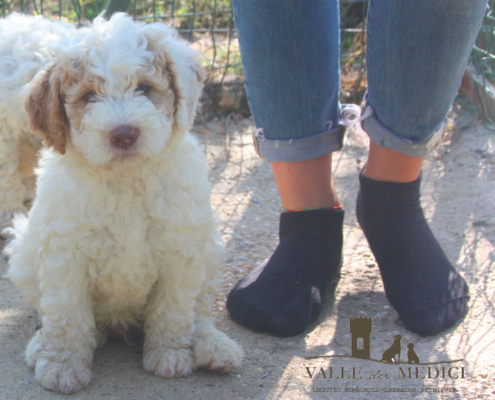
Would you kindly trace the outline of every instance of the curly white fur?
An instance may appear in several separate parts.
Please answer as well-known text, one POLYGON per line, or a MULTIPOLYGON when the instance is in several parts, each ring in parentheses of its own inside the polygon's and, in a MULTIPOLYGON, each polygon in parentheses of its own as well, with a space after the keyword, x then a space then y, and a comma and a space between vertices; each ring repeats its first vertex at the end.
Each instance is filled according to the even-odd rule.
POLYGON ((36 165, 36 154, 41 147, 41 139, 36 137, 29 126, 28 116, 22 105, 25 94, 25 86, 30 82, 37 72, 51 60, 54 52, 68 41, 75 29, 72 25, 62 22, 51 22, 39 16, 35 17, 28 17, 17 14, 13 14, 6 19, 0 19, 0 229, 8 225, 13 212, 25 210, 22 202, 33 197, 34 191, 33 178, 36 165))
POLYGON ((70 40, 31 82, 25 103, 32 127, 44 136, 48 149, 43 151, 39 167, 37 195, 28 217, 17 216, 10 231, 15 237, 5 250, 10 256, 9 276, 41 316, 43 326, 30 341, 26 351, 26 362, 35 369, 35 377, 45 388, 67 393, 82 389, 89 381, 94 348, 104 343, 108 329, 119 330, 142 324, 145 332, 144 369, 162 377, 185 376, 198 366, 226 372, 241 365, 241 347, 214 327, 211 315, 222 251, 213 221, 204 158, 195 139, 187 132, 192 123, 202 86, 202 71, 195 60, 196 54, 186 43, 178 39, 174 30, 160 23, 147 25, 134 22, 124 14, 116 14, 108 21, 98 17, 92 25, 75 31, 70 40), (141 131, 136 143, 125 150, 112 145, 111 131, 119 126, 131 126, 141 131), (151 88, 146 93, 140 90, 143 84, 151 88))

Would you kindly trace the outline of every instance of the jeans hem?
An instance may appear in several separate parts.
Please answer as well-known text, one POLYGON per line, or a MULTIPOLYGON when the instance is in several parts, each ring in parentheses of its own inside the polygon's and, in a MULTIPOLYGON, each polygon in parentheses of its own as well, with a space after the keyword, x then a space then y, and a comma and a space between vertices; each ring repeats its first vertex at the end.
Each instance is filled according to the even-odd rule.
POLYGON ((267 139, 264 135, 262 129, 257 129, 253 135, 253 140, 256 152, 262 158, 270 162, 295 162, 309 160, 319 158, 341 149, 343 145, 343 141, 345 134, 345 127, 338 126, 330 130, 310 137, 298 139, 267 139))
POLYGON ((372 142, 381 147, 388 148, 395 151, 410 157, 418 158, 419 157, 424 157, 438 146, 445 134, 445 120, 441 125, 431 136, 428 140, 420 143, 417 143, 405 138, 399 136, 395 134, 386 127, 378 120, 374 114, 373 108, 368 104, 364 107, 368 110, 368 116, 361 121, 362 127, 372 142))

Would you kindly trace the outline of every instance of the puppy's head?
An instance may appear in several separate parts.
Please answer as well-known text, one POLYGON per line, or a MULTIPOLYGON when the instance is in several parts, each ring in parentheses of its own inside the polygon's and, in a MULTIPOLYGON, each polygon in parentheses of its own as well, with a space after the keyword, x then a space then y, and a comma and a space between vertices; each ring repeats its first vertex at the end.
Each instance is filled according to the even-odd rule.
POLYGON ((409 343, 407 346, 411 351, 414 347, 414 344, 413 343, 409 343))
POLYGON ((203 71, 196 60, 197 55, 185 42, 179 39, 173 29, 161 23, 146 25, 134 22, 128 15, 116 14, 108 21, 98 17, 92 25, 78 30, 75 34, 70 45, 62 49, 53 62, 37 75, 30 85, 26 106, 33 128, 45 136, 45 145, 64 155, 68 147, 80 153, 91 163, 103 166, 118 160, 137 158, 149 159, 159 155, 165 150, 172 147, 192 125, 198 100, 202 90, 203 71))

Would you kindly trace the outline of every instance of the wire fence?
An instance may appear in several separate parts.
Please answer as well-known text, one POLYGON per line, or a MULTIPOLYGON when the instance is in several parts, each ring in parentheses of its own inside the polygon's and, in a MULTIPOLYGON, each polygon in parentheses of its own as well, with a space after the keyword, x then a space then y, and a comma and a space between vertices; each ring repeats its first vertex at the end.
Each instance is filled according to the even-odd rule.
MULTIPOLYGON (((145 22, 161 21, 172 24, 184 38, 205 55, 204 66, 208 73, 208 81, 215 83, 216 89, 209 95, 215 97, 227 76, 242 80, 243 76, 240 56, 232 10, 231 0, 0 0, 2 17, 15 11, 31 14, 42 14, 50 18, 63 19, 80 24, 94 18, 106 9, 109 16, 116 11, 126 11, 136 19, 145 22)), ((366 53, 366 19, 368 0, 341 0, 341 47, 342 69, 342 92, 341 101, 359 103, 365 91, 366 81, 365 57, 366 53)), ((475 101, 483 118, 491 123, 495 123, 495 112, 484 99, 488 94, 490 85, 495 83, 495 18, 493 14, 495 0, 490 0, 485 20, 471 58, 471 63, 476 73, 482 77, 483 87, 475 89, 479 101, 475 101)))
POLYGON ((479 84, 474 84, 474 96, 468 100, 474 103, 481 118, 485 121, 485 125, 493 131, 495 131, 495 37, 495 18, 494 14, 495 6, 495 0, 488 0, 487 12, 473 50, 470 63, 475 76, 474 80, 479 84))
MULTIPOLYGON (((2 16, 5 17, 14 11, 32 14, 41 14, 50 18, 63 19, 80 24, 97 16, 106 8, 109 15, 116 11, 126 11, 136 19, 146 22, 162 21, 173 25, 185 39, 190 40, 206 57, 203 65, 209 73, 209 79, 221 85, 229 74, 242 78, 242 68, 231 4, 231 0, 109 0, 64 0, 0 0, 2 16)), ((342 56, 348 64, 360 66, 358 77, 360 82, 352 93, 355 98, 359 96, 359 86, 365 74, 364 62, 365 48, 365 28, 364 24, 367 8, 367 0, 341 0, 342 28, 342 56)))

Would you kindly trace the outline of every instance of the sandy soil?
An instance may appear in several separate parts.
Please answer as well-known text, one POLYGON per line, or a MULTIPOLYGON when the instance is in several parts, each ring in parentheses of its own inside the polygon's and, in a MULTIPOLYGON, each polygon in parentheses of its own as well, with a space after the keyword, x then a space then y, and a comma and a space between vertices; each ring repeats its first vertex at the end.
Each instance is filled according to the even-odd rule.
MULTIPOLYGON (((34 334, 37 323, 35 312, 23 304, 21 296, 10 281, 0 280, 0 399, 116 399, 407 399, 414 398, 437 399, 495 399, 495 134, 478 124, 465 126, 463 130, 454 130, 427 160, 423 175, 423 204, 432 228, 447 254, 469 283, 471 292, 470 311, 463 323, 439 336, 423 338, 408 332, 397 320, 397 315, 387 302, 376 264, 355 218, 354 209, 357 190, 357 175, 366 159, 366 146, 354 138, 334 159, 336 184, 346 211, 343 276, 335 292, 335 300, 329 303, 318 322, 303 335, 285 339, 249 332, 231 321, 225 309, 225 297, 236 281, 269 255, 276 245, 280 203, 268 163, 255 155, 250 136, 254 128, 252 120, 229 118, 196 125, 195 130, 208 157, 212 187, 212 203, 226 247, 226 255, 221 268, 223 279, 215 310, 217 325, 243 346, 246 354, 243 366, 228 376, 199 370, 187 378, 164 380, 147 374, 141 366, 142 346, 131 346, 117 337, 95 353, 92 382, 86 389, 69 397, 44 391, 35 381, 33 372, 23 362, 23 352, 28 339, 34 334), (407 362, 407 343, 413 342, 421 363, 433 363, 416 367, 405 363, 396 365, 351 358, 351 336, 349 330, 349 318, 357 315, 372 317, 371 358, 377 360, 392 343, 394 335, 402 335, 401 362, 407 362), (451 392, 431 392, 441 389, 451 392)), ((1 262, 0 273, 5 273, 7 263, 1 262)))

